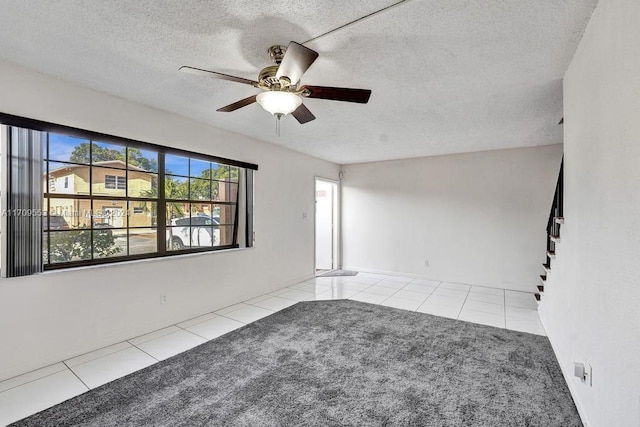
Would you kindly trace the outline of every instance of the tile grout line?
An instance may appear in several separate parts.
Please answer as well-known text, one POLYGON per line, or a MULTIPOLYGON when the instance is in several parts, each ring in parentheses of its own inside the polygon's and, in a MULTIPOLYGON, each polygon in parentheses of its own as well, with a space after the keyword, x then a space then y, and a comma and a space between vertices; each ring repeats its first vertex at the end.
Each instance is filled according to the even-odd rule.
MULTIPOLYGON (((207 316, 211 314, 218 316, 220 316, 214 312, 209 312, 197 317, 189 319, 186 320, 173 325, 181 329, 186 330, 188 330, 187 329, 179 325, 188 322, 191 320, 201 317, 207 316)), ((206 320, 200 321, 189 326, 189 327, 194 326, 195 326, 213 319, 208 319, 206 320)))
MULTIPOLYGON (((100 351, 107 348, 126 343, 131 347, 124 348, 116 351, 110 352, 101 356, 92 358, 86 361, 77 364, 76 366, 80 366, 105 357, 115 354, 119 353, 128 349, 135 346, 127 340, 124 340, 86 353, 61 361, 60 363, 64 363, 66 366, 68 361, 79 358, 86 355, 100 351)), ((157 331, 153 331, 149 333, 153 333, 157 331)))
MULTIPOLYGON (((217 314, 217 315, 228 319, 233 321, 238 322, 243 324, 243 326, 247 325, 247 323, 243 322, 240 321, 229 317, 225 315, 223 315, 217 314)), ((232 312, 228 313, 226 314, 229 314, 234 313, 232 312)), ((233 310, 236 311, 238 310, 233 310)))
MULTIPOLYGON (((209 339, 194 332, 180 326, 179 326, 176 324, 177 327, 186 332, 188 332, 194 335, 195 336, 202 338, 206 340, 205 342, 211 341, 211 339, 209 339)), ((205 322, 201 322, 191 326, 195 326, 205 322)))
POLYGON ((433 292, 437 289, 441 282, 435 287, 434 287, 425 299, 414 311, 417 312, 429 299, 433 294, 433 292))
POLYGON ((464 308, 465 305, 469 295, 471 288, 472 285, 471 284, 468 290, 467 291, 467 295, 466 293, 465 298, 456 318, 456 320, 460 320, 459 318, 463 308, 464 308))
MULTIPOLYGON (((65 369, 60 369, 62 370, 45 375, 39 377, 34 379, 14 386, 0 392, 0 395, 6 392, 25 385, 51 376, 65 371, 65 369)), ((66 369, 69 369, 64 362, 57 362, 57 363, 33 370, 25 373, 0 381, 0 383, 8 381, 23 376, 28 375, 39 370, 47 368, 48 366, 52 366, 60 363, 64 364, 66 369)))
MULTIPOLYGON (((141 348, 131 343, 130 343, 132 346, 142 352, 157 361, 153 364, 160 362, 160 360, 150 354, 141 348)), ((151 340, 149 341, 154 341, 152 340, 151 340)), ((148 341, 147 341, 145 342, 150 342, 148 341)), ((161 338, 160 336, 159 338, 161 338)), ((138 370, 140 370, 139 368, 138 370)))
MULTIPOLYGON (((85 352, 76 356, 71 357, 56 363, 62 363, 66 364, 66 361, 79 358, 102 350, 111 347, 116 346, 123 343, 128 343, 128 340, 124 340, 122 341, 107 345, 91 351, 85 352)), ((86 362, 80 363, 82 364, 86 363, 92 360, 93 360, 124 350, 123 348, 122 350, 118 350, 93 359, 91 359, 86 362)), ((152 333, 157 331, 153 331, 149 333, 152 333)))
POLYGON ((393 296, 397 294, 402 288, 398 288, 400 289, 395 289, 397 290, 393 293, 387 296, 387 298, 383 299, 379 305, 381 305, 383 301, 384 302, 391 298, 393 296))
MULTIPOLYGON (((143 351, 133 344, 131 343, 127 340, 120 342, 122 343, 126 343, 130 345, 130 347, 97 357, 95 358, 79 364, 75 366, 82 366, 97 360, 102 359, 106 357, 120 353, 130 349, 133 348, 143 351)), ((61 363, 63 363, 68 366, 66 361, 62 361, 61 363)), ((73 369, 69 367, 69 369, 73 370, 73 369)), ((153 359, 157 360, 156 358, 153 359)), ((119 344, 121 343, 116 343, 119 344)))
MULTIPOLYGON (((297 300, 290 298, 285 297, 281 295, 276 295, 268 294, 270 298, 271 297, 277 297, 288 300, 297 302, 306 301, 308 300, 297 300)), ((289 291, 293 290, 302 292, 311 293, 311 292, 306 291, 298 289, 287 287, 286 287, 281 289, 281 290, 288 289, 289 291)), ((249 304, 245 302, 242 303, 249 305, 253 305, 254 304, 249 304)), ((315 292, 314 295, 315 297, 315 292)), ((258 307, 261 308, 263 307, 258 307)))
MULTIPOLYGON (((410 281, 410 282, 406 283, 403 287, 398 289, 397 292, 389 296, 387 299, 383 300, 381 304, 387 301, 393 296, 400 292, 400 291, 404 290, 409 292, 422 293, 422 292, 410 290, 406 290, 405 288, 411 284, 415 280, 415 278, 410 281)), ((413 310, 408 310, 411 311, 416 312, 419 307, 431 296, 430 292, 425 298, 424 300, 423 300, 419 303, 417 308, 413 310)), ((403 298, 405 299, 412 300, 409 298, 403 298)))
POLYGON ((92 389, 78 376, 78 374, 69 367, 65 361, 61 362, 64 364, 68 371, 69 371, 84 385, 87 389, 87 391, 92 389))
MULTIPOLYGON (((365 293, 365 291, 371 288, 376 285, 369 285, 368 287, 348 298, 349 299, 351 299, 361 294, 361 293, 365 293)), ((399 289, 396 289, 396 291, 394 293, 387 296, 379 303, 373 303, 380 306, 382 303, 383 302, 390 298, 390 297, 399 291, 399 289)), ((384 296, 386 295, 377 294, 373 293, 376 295, 379 295, 384 296)), ((395 289, 393 288, 388 288, 391 289, 395 289)))
POLYGON ((507 329, 506 317, 506 293, 503 289, 503 293, 504 311, 505 329, 507 329))
MULTIPOLYGON (((134 340, 141 337, 147 336, 166 329, 171 329, 169 328, 175 327, 179 328, 178 324, 174 324, 163 328, 161 328, 151 332, 128 339, 122 342, 126 342, 135 347, 137 347, 137 345, 132 343, 131 340, 134 340)), ((178 332, 176 331, 171 331, 153 338, 141 342, 138 344, 143 344, 172 334, 173 333, 178 332)))

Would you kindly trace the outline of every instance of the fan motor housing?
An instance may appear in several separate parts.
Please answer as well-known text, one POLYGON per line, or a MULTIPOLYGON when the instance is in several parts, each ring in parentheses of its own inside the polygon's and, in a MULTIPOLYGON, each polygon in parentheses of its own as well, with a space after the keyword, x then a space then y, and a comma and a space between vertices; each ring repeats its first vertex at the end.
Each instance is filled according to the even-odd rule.
POLYGON ((265 67, 261 70, 258 77, 258 81, 262 84, 267 87, 271 87, 275 85, 279 85, 281 84, 280 80, 275 77, 279 66, 277 65, 273 65, 265 67))
POLYGON ((288 78, 282 77, 278 79, 276 76, 279 66, 277 65, 273 65, 263 68, 260 72, 258 78, 260 85, 265 88, 272 89, 285 89, 290 87, 291 83, 288 78))
POLYGON ((282 45, 275 45, 270 47, 267 51, 271 60, 275 63, 275 65, 267 66, 261 70, 258 76, 258 81, 263 88, 276 90, 289 88, 292 84, 287 77, 276 78, 277 72, 287 50, 287 47, 282 45))

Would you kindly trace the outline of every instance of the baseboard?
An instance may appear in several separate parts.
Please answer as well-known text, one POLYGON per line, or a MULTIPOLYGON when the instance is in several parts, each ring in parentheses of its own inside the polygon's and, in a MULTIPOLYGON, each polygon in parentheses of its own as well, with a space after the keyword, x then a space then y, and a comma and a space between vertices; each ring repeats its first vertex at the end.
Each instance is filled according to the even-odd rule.
POLYGON ((413 273, 392 271, 384 270, 380 270, 362 267, 352 266, 343 266, 342 269, 356 271, 365 273, 378 274, 390 276, 401 276, 417 278, 430 280, 441 281, 440 279, 435 279, 431 277, 424 275, 413 273))
POLYGON ((490 288, 511 290, 518 292, 525 292, 534 293, 537 291, 535 288, 526 290, 502 287, 488 284, 473 282, 463 282, 439 278, 422 274, 373 269, 364 267, 350 266, 343 266, 343 270, 352 270, 360 272, 385 275, 390 276, 401 276, 436 281, 442 281, 450 283, 455 283, 468 285, 479 286, 490 288))
POLYGON ((259 290, 257 294, 254 292, 247 296, 242 296, 237 303, 238 303, 254 298, 276 291, 280 289, 294 285, 314 278, 316 273, 310 273, 299 276, 296 278, 280 282, 278 282, 275 286, 271 286, 267 288, 259 290))
POLYGON ((588 427, 591 425, 588 421, 587 415, 582 403, 578 398, 577 390, 575 388, 576 385, 574 380, 573 372, 568 371, 554 344, 554 341, 550 335, 548 326, 542 312, 538 309, 540 319, 546 332, 555 357, 559 365, 564 378, 577 409, 579 415, 584 426, 588 427))
POLYGON ((275 290, 285 287, 287 287, 315 278, 315 273, 309 273, 311 274, 306 274, 298 277, 298 278, 283 282, 281 282, 275 290))

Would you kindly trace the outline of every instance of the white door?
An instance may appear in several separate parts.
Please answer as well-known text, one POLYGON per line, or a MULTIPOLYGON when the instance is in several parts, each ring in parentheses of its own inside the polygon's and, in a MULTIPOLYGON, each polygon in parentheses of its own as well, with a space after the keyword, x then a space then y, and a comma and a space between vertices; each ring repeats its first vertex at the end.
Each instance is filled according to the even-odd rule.
POLYGON ((331 270, 337 268, 337 202, 338 190, 337 183, 320 179, 317 179, 315 188, 316 194, 316 211, 315 215, 316 227, 316 270, 331 270))
POLYGON ((108 205, 110 206, 103 206, 101 211, 96 216, 95 214, 94 219, 98 218, 102 224, 107 224, 115 228, 120 228, 125 226, 124 217, 124 212, 122 207, 108 205))

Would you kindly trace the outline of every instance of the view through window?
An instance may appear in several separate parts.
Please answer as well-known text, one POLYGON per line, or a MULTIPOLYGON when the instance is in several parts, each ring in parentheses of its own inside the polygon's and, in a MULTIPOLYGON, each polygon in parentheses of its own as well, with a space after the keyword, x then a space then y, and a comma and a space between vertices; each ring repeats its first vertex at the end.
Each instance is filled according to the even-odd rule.
POLYGON ((237 206, 241 168, 197 156, 170 154, 161 151, 55 133, 47 133, 44 147, 43 184, 43 260, 45 267, 108 258, 133 257, 149 254, 231 247, 237 244, 237 206), (165 227, 158 227, 163 221, 165 227))
POLYGON ((168 250, 181 250, 185 248, 195 248, 232 245, 235 240, 235 230, 238 193, 239 168, 214 162, 168 154, 165 158, 165 188, 168 250))
POLYGON ((48 132, 43 149, 44 156, 43 175, 44 202, 43 207, 43 261, 45 265, 158 252, 157 210, 158 204, 158 152, 48 132))

